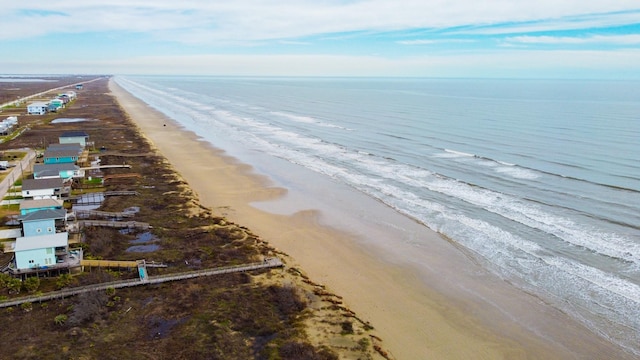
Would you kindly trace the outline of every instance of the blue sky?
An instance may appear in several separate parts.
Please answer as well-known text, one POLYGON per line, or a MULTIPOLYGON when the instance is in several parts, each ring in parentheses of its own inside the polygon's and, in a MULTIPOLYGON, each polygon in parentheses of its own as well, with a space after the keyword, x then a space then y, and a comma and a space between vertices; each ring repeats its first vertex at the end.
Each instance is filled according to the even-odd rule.
POLYGON ((3 22, 0 28, 0 44, 3 55, 0 59, 0 72, 5 73, 165 74, 297 76, 413 76, 446 77, 555 78, 593 78, 640 79, 640 0, 342 0, 211 0, 121 0, 76 2, 55 0, 13 1, 2 5, 3 22))

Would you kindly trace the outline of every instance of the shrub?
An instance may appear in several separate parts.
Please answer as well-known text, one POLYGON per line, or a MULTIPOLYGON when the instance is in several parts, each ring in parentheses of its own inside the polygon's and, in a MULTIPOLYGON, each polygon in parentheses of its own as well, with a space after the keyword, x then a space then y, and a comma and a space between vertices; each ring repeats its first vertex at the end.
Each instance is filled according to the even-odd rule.
POLYGON ((60 325, 60 326, 65 324, 68 318, 68 316, 64 314, 59 314, 54 318, 54 322, 56 325, 60 325))
POLYGON ((349 321, 345 321, 341 323, 341 327, 342 329, 341 334, 345 335, 348 334, 354 334, 353 323, 349 321))
POLYGON ((6 286, 9 292, 10 293, 14 293, 19 294, 22 286, 22 282, 18 279, 14 278, 12 278, 7 281, 6 286))
POLYGON ((62 274, 57 278, 56 283, 56 287, 59 289, 65 288, 73 283, 73 279, 71 275, 69 274, 62 274))
POLYGON ((29 302, 25 302, 20 305, 20 308, 25 312, 30 312, 33 308, 33 304, 29 302))
POLYGON ((30 277, 25 280, 24 279, 23 286, 28 292, 32 293, 36 292, 40 285, 40 279, 36 276, 34 277, 30 277))

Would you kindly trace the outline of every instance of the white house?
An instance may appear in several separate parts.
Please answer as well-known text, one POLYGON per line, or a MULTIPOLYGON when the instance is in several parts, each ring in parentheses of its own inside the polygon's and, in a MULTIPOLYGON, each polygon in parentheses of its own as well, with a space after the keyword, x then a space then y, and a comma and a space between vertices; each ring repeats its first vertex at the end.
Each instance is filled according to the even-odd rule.
POLYGON ((17 116, 10 116, 0 122, 0 134, 2 135, 6 135, 11 132, 13 128, 17 125, 18 121, 17 116))
POLYGON ((10 125, 17 125, 18 123, 18 117, 16 116, 10 116, 8 117, 1 122, 10 125))
POLYGON ((48 107, 48 103, 42 102, 32 102, 34 103, 30 103, 27 107, 27 113, 29 114, 40 115, 44 115, 47 111, 48 107))
POLYGON ((56 198, 67 190, 64 186, 62 178, 58 177, 59 178, 39 179, 24 179, 22 185, 22 197, 26 199, 33 199, 56 198))

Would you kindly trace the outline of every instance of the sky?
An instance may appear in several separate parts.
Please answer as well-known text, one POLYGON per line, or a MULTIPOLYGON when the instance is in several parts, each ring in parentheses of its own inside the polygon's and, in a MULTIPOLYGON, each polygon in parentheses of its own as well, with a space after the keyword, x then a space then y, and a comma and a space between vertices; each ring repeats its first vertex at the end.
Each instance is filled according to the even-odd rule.
POLYGON ((512 78, 640 79, 640 0, 275 0, 89 0, 77 1, 45 0, 12 1, 1 0, 0 53, 0 74, 137 74, 256 76, 390 76, 512 78))

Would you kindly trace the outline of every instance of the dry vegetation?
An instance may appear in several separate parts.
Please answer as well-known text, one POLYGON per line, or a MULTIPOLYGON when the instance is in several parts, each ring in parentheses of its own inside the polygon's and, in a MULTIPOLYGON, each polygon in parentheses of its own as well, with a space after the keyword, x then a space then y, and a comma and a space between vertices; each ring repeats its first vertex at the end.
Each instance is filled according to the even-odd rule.
MULTIPOLYGON (((22 359, 123 359, 135 357, 142 359, 376 359, 391 358, 382 348, 382 343, 371 326, 351 312, 338 296, 311 280, 299 269, 285 267, 284 269, 202 278, 166 284, 91 293, 67 299, 0 310, 4 321, 0 349, 3 358, 22 359)), ((130 164, 132 169, 108 169, 103 174, 134 173, 139 176, 119 178, 106 182, 107 190, 137 190, 139 196, 108 197, 99 210, 118 211, 133 207, 140 208, 134 220, 151 223, 153 241, 160 249, 149 253, 125 252, 137 235, 106 228, 86 228, 83 234, 86 255, 96 258, 130 260, 143 258, 168 264, 168 269, 149 269, 150 275, 251 262, 275 255, 288 262, 286 254, 278 253, 249 229, 229 222, 201 205, 187 184, 160 154, 156 154, 108 93, 107 79, 85 84, 77 100, 61 113, 38 116, 20 116, 20 126, 31 128, 16 139, 0 145, 0 150, 25 147, 38 148, 57 140, 57 136, 68 130, 83 130, 88 133, 102 164, 130 164), (77 123, 50 124, 57 117, 96 119, 77 123)), ((93 269, 86 273, 63 279, 43 278, 37 291, 50 291, 63 286, 74 286, 136 276, 126 271, 93 269)))

